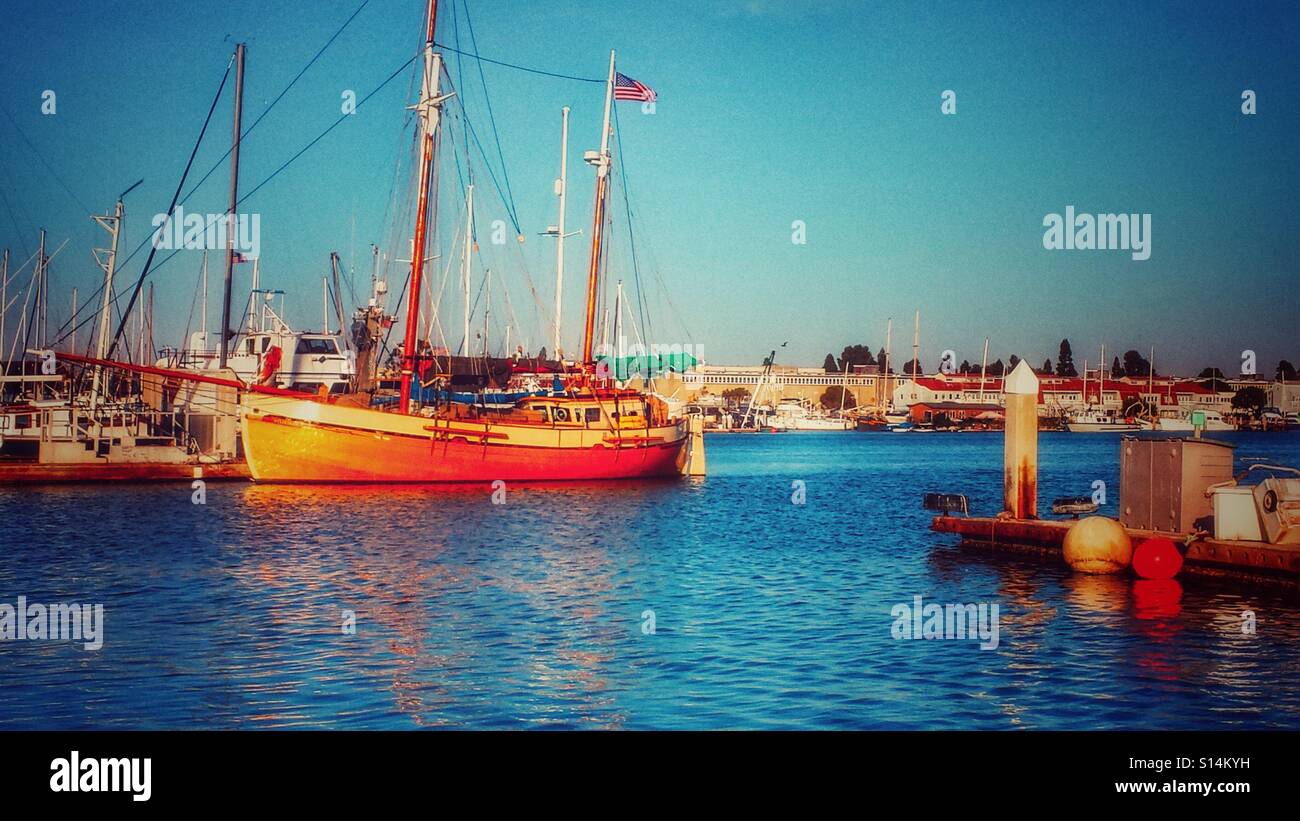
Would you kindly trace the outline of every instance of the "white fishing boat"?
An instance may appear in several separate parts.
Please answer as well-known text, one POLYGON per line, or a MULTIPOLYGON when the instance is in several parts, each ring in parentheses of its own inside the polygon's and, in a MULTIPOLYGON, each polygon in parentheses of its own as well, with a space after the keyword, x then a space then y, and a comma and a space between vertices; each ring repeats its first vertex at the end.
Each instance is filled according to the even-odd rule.
POLYGON ((1186 432, 1194 430, 1192 415, 1200 412, 1204 417, 1203 431, 1230 431, 1235 429, 1233 425, 1225 419, 1219 411, 1204 409, 1195 409, 1187 407, 1162 408, 1155 419, 1143 420, 1141 425, 1148 430, 1186 432))
MULTIPOLYGON (((258 262, 254 260, 253 287, 249 295, 244 322, 239 334, 229 346, 225 365, 241 382, 313 393, 341 394, 346 391, 356 372, 355 356, 340 343, 340 335, 327 331, 297 331, 284 320, 284 292, 259 288, 258 262)), ((222 371, 221 352, 218 346, 209 347, 207 329, 192 333, 185 349, 164 349, 162 357, 155 363, 158 367, 214 373, 222 371)))
POLYGON ((1130 421, 1111 412, 1100 410, 1089 409, 1085 411, 1069 416, 1066 423, 1067 430, 1074 433, 1111 433, 1134 432, 1142 430, 1143 426, 1135 421, 1130 421))
POLYGON ((805 401, 783 401, 778 403, 774 411, 765 422, 769 427, 785 431, 843 431, 852 430, 855 426, 852 420, 839 416, 834 416, 818 410, 805 401))

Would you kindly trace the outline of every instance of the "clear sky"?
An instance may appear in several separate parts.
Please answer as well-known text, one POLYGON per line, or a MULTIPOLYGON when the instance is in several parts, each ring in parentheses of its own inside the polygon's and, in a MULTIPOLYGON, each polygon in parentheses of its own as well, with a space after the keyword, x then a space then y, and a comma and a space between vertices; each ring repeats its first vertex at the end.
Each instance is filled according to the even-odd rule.
MULTIPOLYGON (((945 348, 977 363, 985 335, 993 358, 1019 354, 1037 366, 1069 336, 1077 361, 1155 346, 1158 367, 1187 371, 1211 364, 1235 372, 1247 348, 1270 375, 1279 357, 1300 361, 1300 270, 1295 213, 1300 170, 1300 10, 1295 3, 1148 3, 697 2, 570 2, 461 0, 443 4, 438 40, 485 57, 580 77, 603 77, 610 48, 617 48, 619 70, 654 87, 660 98, 652 116, 632 102, 618 107, 642 281, 655 342, 702 344, 705 360, 753 363, 788 339, 779 362, 813 365, 850 343, 880 347, 891 315, 898 362, 910 356, 912 312, 922 311, 922 362, 932 369, 945 348), (1151 214, 1151 259, 1137 262, 1127 251, 1044 250, 1044 216, 1072 206, 1079 212, 1151 214), (1245 89, 1255 91, 1257 114, 1241 113, 1245 89), (943 91, 956 93, 956 114, 941 113, 943 91), (806 244, 792 243, 794 221, 806 225, 806 244)), ((127 251, 140 242, 153 215, 165 210, 236 40, 249 42, 245 124, 254 121, 361 1, 199 4, 7 2, 0 37, 5 69, 0 75, 0 242, 20 263, 35 249, 38 226, 65 247, 52 264, 52 317, 65 320, 72 286, 90 294, 100 280, 89 250, 102 236, 85 209, 104 210, 137 178, 146 182, 128 197, 127 251), (56 92, 56 114, 40 111, 46 89, 56 92)), ((491 163, 477 159, 480 270, 494 268, 494 317, 513 311, 530 349, 548 343, 555 245, 538 234, 555 221, 560 106, 571 105, 569 229, 585 231, 567 245, 565 347, 576 346, 594 175, 580 158, 598 139, 602 86, 483 64, 495 137, 475 62, 448 54, 448 69, 491 163), (486 173, 489 163, 502 180, 496 136, 526 243, 493 248, 484 236, 493 219, 510 220, 486 173)), ((260 215, 264 283, 289 291, 289 320, 300 327, 320 326, 320 284, 332 249, 356 269, 353 291, 366 294, 369 242, 407 252, 400 219, 406 188, 393 179, 410 161, 405 106, 413 97, 408 69, 242 206, 260 215)), ((345 89, 364 97, 417 50, 422 9, 420 0, 373 0, 244 142, 242 187, 249 191, 338 117, 345 89)), ((194 297, 200 252, 184 252, 156 272, 158 345, 178 342, 194 297)), ((449 153, 443 163, 440 250, 450 258, 461 184, 449 153)), ((190 183, 221 159, 230 139, 228 94, 220 103, 190 183)), ((611 204, 616 225, 611 277, 633 282, 621 187, 611 204)), ((186 204, 187 211, 223 211, 228 173, 223 165, 186 204)), ((444 326, 459 339, 459 301, 443 301, 444 326)), ((459 107, 451 103, 448 123, 460 140, 459 107)), ((123 268, 122 277, 139 275, 143 252, 123 268)))

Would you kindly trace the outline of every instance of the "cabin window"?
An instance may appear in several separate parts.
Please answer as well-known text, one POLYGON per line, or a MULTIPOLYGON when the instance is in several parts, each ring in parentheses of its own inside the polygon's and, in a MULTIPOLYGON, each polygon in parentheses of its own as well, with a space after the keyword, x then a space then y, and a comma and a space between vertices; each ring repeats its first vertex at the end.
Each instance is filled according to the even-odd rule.
POLYGON ((255 351, 254 346, 254 340, 250 338, 246 340, 246 353, 249 355, 253 355, 255 351))
POLYGON ((332 339, 324 338, 300 338, 297 344, 296 351, 297 354, 323 354, 330 355, 337 354, 337 347, 332 339))
POLYGON ((556 407, 553 409, 554 415, 554 421, 563 422, 570 422, 570 415, 568 409, 563 407, 556 407))
POLYGON ((585 408, 585 421, 588 423, 599 423, 601 420, 601 412, 599 408, 585 408))
POLYGON ((31 414, 16 414, 14 417, 14 427, 19 430, 26 429, 31 427, 31 414))
POLYGON ((267 351, 270 345, 270 337, 263 337, 261 340, 261 352, 264 353, 267 351))

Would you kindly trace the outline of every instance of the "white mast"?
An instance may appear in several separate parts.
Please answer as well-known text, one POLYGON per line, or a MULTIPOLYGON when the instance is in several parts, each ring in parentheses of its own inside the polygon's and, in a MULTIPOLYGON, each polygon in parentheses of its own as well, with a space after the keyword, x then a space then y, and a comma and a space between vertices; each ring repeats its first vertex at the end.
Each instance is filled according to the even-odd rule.
POLYGON ((45 254, 46 240, 46 231, 41 228, 37 262, 37 337, 37 348, 44 350, 46 343, 46 321, 48 298, 47 258, 45 254))
POLYGON ((911 396, 914 401, 917 397, 916 384, 919 366, 919 310, 915 312, 914 329, 911 396))
MULTIPOLYGON (((77 320, 78 290, 75 286, 72 290, 72 310, 70 323, 71 325, 69 350, 75 354, 77 351, 76 340, 77 320)), ((0 335, 1 340, 3 335, 0 335)))
POLYGON ((465 242, 463 253, 462 278, 462 285, 464 304, 463 331, 463 354, 467 356, 471 355, 469 335, 471 306, 470 288, 471 282, 471 258, 473 227, 473 183, 467 187, 465 242))
POLYGON ((559 201, 559 209, 558 224, 553 232, 557 239, 556 260, 555 320, 553 340, 553 354, 557 360, 562 360, 561 338, 562 334, 562 303, 564 268, 564 241, 567 235, 565 231, 567 187, 567 163, 569 107, 565 105, 562 109, 562 129, 560 177, 556 182, 556 191, 559 201))
POLYGON ((203 342, 203 348, 206 353, 208 327, 207 323, 208 319, 208 275, 207 250, 203 250, 202 265, 202 308, 201 327, 203 342))
POLYGON ((1099 405, 1104 412, 1105 408, 1104 387, 1105 385, 1105 371, 1106 367, 1105 358, 1105 348, 1104 343, 1101 346, 1099 369, 1099 405))
POLYGON ((985 384, 987 367, 987 361, 989 340, 986 336, 984 343, 982 365, 981 370, 980 393, 980 404, 984 403, 985 384))
POLYGON ((322 277, 322 303, 323 333, 329 334, 329 299, 328 282, 326 277, 322 277))
POLYGON ((892 407, 891 371, 892 343, 892 316, 887 321, 887 331, 885 351, 885 389, 884 408, 886 412, 892 407))
MULTIPOLYGON (((124 201, 119 197, 112 217, 95 215, 91 218, 108 232, 111 238, 109 249, 94 249, 93 253, 100 266, 106 272, 103 285, 96 351, 96 358, 103 359, 107 356, 109 338, 110 312, 119 236, 124 215, 124 201), (108 254, 105 260, 99 256, 104 253, 108 254)), ((101 368, 95 367, 92 385, 91 404, 92 409, 98 406, 103 372, 101 368)))
POLYGON ((0 264, 0 375, 7 375, 7 359, 4 352, 5 348, 5 316, 7 312, 7 284, 9 261, 9 251, 6 247, 3 253, 3 260, 0 264))

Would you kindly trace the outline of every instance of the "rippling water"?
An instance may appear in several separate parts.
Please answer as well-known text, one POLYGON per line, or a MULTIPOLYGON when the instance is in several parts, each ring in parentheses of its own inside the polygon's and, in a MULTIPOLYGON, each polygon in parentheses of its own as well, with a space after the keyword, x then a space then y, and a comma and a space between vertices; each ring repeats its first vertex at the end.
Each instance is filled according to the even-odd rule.
MULTIPOLYGON (((1300 595, 1188 578, 1173 592, 1124 578, 1076 577, 1062 565, 956 549, 952 538, 930 533, 919 496, 930 490, 967 492, 975 513, 993 513, 1000 498, 1001 435, 830 434, 710 436, 707 480, 509 487, 503 505, 492 504, 491 488, 300 487, 209 483, 205 505, 194 505, 186 484, 0 488, 0 602, 96 602, 104 605, 105 641, 100 651, 50 641, 0 641, 0 728, 409 728, 438 726, 492 728, 1300 728, 1300 595), (1000 647, 983 652, 976 641, 896 641, 890 610, 918 595, 934 603, 999 603, 1000 647), (1245 609, 1259 617, 1255 636, 1240 631, 1245 609), (795 480, 805 482, 806 503, 792 504, 795 480), (355 634, 342 630, 346 610, 356 613, 355 634)), ((1040 496, 1089 495, 1095 478, 1108 482, 1111 515, 1118 495, 1117 440, 1106 436, 1042 435, 1040 496)), ((1300 465, 1300 434, 1229 434, 1242 456, 1300 465)))

